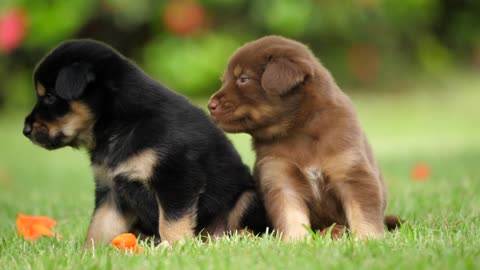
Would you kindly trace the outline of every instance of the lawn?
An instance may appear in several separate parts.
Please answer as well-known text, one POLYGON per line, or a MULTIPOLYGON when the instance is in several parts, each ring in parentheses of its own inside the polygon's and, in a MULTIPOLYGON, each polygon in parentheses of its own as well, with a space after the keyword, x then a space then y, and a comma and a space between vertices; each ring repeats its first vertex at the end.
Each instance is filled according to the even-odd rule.
MULTIPOLYGON (((145 242, 145 252, 140 254, 124 254, 111 247, 101 248, 83 254, 82 247, 93 205, 93 182, 86 152, 66 149, 49 152, 33 145, 21 135, 22 120, 30 108, 18 108, 18 112, 0 114, 0 269, 258 269, 475 269, 480 269, 480 105, 480 77, 466 74, 435 80, 424 80, 414 83, 404 82, 391 86, 379 94, 355 92, 352 96, 386 178, 389 194, 388 213, 396 213, 406 218, 407 222, 403 228, 387 235, 386 239, 374 241, 357 241, 347 238, 336 241, 320 238, 313 238, 298 244, 286 244, 271 236, 259 238, 237 236, 203 243, 198 240, 192 240, 172 248, 155 248, 145 242), (21 239, 16 232, 15 221, 18 213, 49 216, 59 221, 55 231, 64 236, 61 240, 43 238, 33 243, 21 239), (415 181, 411 176, 412 166, 421 162, 431 166, 431 175, 426 181, 415 181)), ((247 164, 252 165, 254 158, 247 135, 236 135, 231 137, 247 164)))

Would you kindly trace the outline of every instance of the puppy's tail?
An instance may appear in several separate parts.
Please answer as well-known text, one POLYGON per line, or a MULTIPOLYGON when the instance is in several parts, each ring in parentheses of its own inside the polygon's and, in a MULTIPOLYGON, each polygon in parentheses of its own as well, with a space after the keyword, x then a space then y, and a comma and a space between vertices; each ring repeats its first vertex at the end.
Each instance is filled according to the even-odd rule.
POLYGON ((386 215, 384 219, 384 223, 389 231, 391 231, 400 228, 405 221, 404 219, 396 215, 386 215))

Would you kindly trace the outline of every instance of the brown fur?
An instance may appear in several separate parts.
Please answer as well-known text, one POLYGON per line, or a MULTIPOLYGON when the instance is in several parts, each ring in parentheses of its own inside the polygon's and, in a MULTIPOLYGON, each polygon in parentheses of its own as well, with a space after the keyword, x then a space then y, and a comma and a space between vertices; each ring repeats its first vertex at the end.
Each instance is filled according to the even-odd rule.
POLYGON ((339 225, 335 224, 332 228, 327 228, 323 229, 320 233, 321 236, 327 236, 330 231, 330 237, 335 240, 341 238, 345 233, 345 228, 343 225, 339 225))
POLYGON ((237 50, 230 60, 222 81, 222 88, 211 97, 209 108, 214 119, 220 127, 229 132, 246 132, 252 135, 257 156, 255 174, 265 198, 266 208, 275 228, 282 232, 284 240, 297 240, 308 234, 302 225, 307 225, 317 230, 323 230, 332 224, 347 225, 358 238, 378 238, 384 235, 384 211, 386 207, 386 193, 384 183, 378 167, 350 99, 341 91, 330 74, 320 63, 307 47, 299 42, 276 36, 269 36, 249 43, 237 50))

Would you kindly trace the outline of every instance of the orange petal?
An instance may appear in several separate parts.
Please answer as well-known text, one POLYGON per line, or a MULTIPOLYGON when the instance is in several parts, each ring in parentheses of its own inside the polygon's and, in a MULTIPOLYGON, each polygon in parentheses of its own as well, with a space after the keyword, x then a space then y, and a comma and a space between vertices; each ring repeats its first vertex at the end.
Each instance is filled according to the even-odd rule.
POLYGON ((56 221, 47 217, 41 216, 32 216, 26 215, 19 213, 16 222, 18 234, 26 239, 32 240, 36 240, 41 236, 55 236, 55 234, 50 230, 56 225, 56 221))
POLYGON ((19 235, 23 235, 29 233, 30 231, 29 227, 30 228, 32 223, 30 219, 29 219, 24 215, 20 213, 17 218, 16 222, 17 228, 19 235))
POLYGON ((424 181, 428 179, 430 177, 431 173, 431 169, 429 165, 425 163, 417 163, 412 170, 411 174, 412 178, 416 181, 424 181))
POLYGON ((33 229, 37 234, 41 235, 50 236, 54 236, 54 233, 48 228, 42 224, 35 224, 33 225, 33 229))
POLYGON ((33 218, 33 222, 36 224, 41 224, 46 227, 50 229, 56 226, 56 221, 50 218, 43 216, 36 216, 34 217, 33 218))
POLYGON ((22 235, 23 237, 24 238, 28 240, 36 240, 41 236, 33 230, 24 230, 22 235))
POLYGON ((138 253, 138 249, 136 248, 137 240, 135 235, 131 233, 125 233, 115 237, 112 241, 112 245, 116 247, 117 249, 122 250, 130 250, 136 252, 134 253, 138 253))

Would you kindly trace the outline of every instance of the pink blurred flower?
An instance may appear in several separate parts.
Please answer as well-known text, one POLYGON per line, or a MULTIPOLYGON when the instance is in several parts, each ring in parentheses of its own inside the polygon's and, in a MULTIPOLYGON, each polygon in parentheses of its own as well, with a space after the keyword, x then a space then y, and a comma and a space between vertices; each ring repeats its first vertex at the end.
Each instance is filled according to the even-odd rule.
POLYGON ((26 35, 27 29, 27 15, 25 11, 20 8, 16 8, 8 11, 0 16, 0 53, 8 53, 19 47, 21 43, 24 39, 26 35))
POLYGON ((177 35, 182 36, 187 36, 192 35, 199 32, 205 24, 206 16, 206 12, 203 6, 195 0, 170 0, 167 4, 164 11, 163 18, 164 24, 167 30, 177 35))

